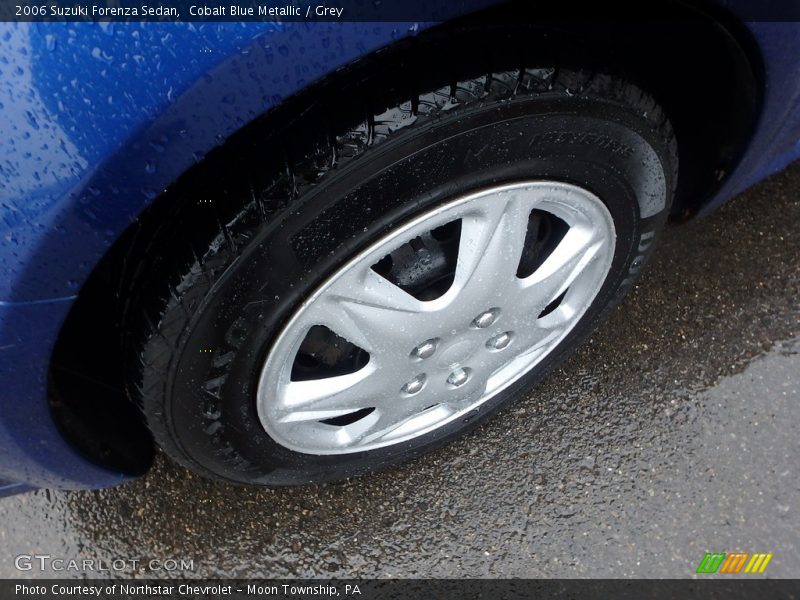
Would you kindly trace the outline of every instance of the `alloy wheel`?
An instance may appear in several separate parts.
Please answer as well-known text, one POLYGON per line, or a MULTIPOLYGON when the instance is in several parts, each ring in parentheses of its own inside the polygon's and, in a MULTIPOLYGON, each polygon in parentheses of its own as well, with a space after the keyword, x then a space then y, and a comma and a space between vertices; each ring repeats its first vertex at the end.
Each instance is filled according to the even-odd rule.
POLYGON ((430 210, 373 243, 335 272, 297 308, 272 345, 262 369, 257 394, 258 415, 264 428, 279 444, 302 453, 329 455, 366 451, 399 443, 428 433, 470 413, 522 377, 557 347, 589 308, 607 277, 615 250, 614 222, 602 201, 586 189, 562 182, 530 181, 482 189, 430 210))

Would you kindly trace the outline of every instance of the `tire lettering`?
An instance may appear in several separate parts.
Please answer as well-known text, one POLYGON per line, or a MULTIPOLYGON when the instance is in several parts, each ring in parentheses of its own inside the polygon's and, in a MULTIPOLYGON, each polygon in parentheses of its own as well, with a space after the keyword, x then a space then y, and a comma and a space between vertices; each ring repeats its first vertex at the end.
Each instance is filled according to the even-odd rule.
POLYGON ((549 144, 553 143, 562 144, 581 144, 594 146, 609 151, 614 154, 624 157, 631 157, 634 153, 633 148, 614 139, 606 135, 587 132, 579 133, 564 131, 552 131, 544 133, 537 134, 532 137, 529 143, 530 147, 539 144, 549 144))

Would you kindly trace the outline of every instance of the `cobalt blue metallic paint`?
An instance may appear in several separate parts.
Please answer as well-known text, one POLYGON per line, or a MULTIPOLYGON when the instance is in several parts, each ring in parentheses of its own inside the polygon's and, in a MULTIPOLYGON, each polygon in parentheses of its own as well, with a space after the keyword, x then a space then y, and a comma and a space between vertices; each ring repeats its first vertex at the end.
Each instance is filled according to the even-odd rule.
POLYGON ((761 52, 765 65, 765 75, 764 106, 754 135, 740 164, 715 197, 704 207, 703 214, 708 213, 752 184, 781 169, 800 156, 800 22, 782 22, 766 23, 758 22, 747 24, 761 52))
MULTIPOLYGON (((4 383, 0 398, 0 479, 40 486, 75 488, 111 485, 125 478, 82 459, 61 437, 50 417, 45 394, 49 357, 58 332, 76 294, 98 260, 143 208, 178 176, 247 122, 336 68, 424 27, 414 23, 287 23, 7 24, 0 24, 0 300, 0 374, 4 383)), ((793 23, 749 23, 766 65, 765 106, 757 131, 741 163, 706 209, 711 209, 800 155, 800 25, 793 23)), ((23 489, 2 482, 0 495, 23 489)), ((492 2, 475 0, 464 5, 475 8, 492 2)))

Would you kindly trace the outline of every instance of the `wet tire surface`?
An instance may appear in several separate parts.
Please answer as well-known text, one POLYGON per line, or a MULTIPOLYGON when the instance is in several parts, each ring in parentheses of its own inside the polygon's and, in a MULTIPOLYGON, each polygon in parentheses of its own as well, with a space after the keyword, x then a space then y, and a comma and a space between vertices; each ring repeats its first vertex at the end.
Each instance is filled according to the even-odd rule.
POLYGON ((0 500, 0 577, 54 574, 16 571, 13 556, 43 552, 64 558, 193 559, 193 572, 127 571, 117 575, 219 577, 454 577, 691 576, 706 551, 774 552, 768 576, 796 576, 800 569, 800 536, 794 515, 800 506, 800 438, 795 434, 800 420, 800 162, 745 193, 702 222, 668 229, 639 285, 586 345, 525 400, 464 438, 434 454, 394 470, 341 484, 280 490, 248 489, 202 480, 162 458, 147 477, 115 489, 90 492, 41 491, 0 500))

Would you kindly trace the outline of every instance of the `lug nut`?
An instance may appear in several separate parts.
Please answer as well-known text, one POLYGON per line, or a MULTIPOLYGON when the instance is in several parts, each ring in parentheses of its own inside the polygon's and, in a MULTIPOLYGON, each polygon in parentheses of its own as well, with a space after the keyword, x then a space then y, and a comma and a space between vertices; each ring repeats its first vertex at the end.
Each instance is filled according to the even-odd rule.
POLYGON ((488 327, 494 323, 496 319, 500 309, 494 308, 481 314, 474 319, 472 323, 473 326, 479 328, 484 328, 488 327))
POLYGON ((410 381, 405 384, 402 388, 401 391, 406 394, 411 395, 415 394, 422 390, 425 384, 426 380, 426 374, 420 374, 410 381))
POLYGON ((418 345, 411 353, 412 358, 423 360, 428 358, 434 354, 436 350, 438 339, 429 339, 418 345))
POLYGON ((455 387, 459 387, 467 382, 469 378, 470 374, 470 370, 466 368, 458 368, 450 374, 446 382, 455 387))
POLYGON ((512 339, 511 332, 504 332, 489 339, 486 344, 488 348, 496 350, 502 350, 506 348, 510 343, 512 339))

